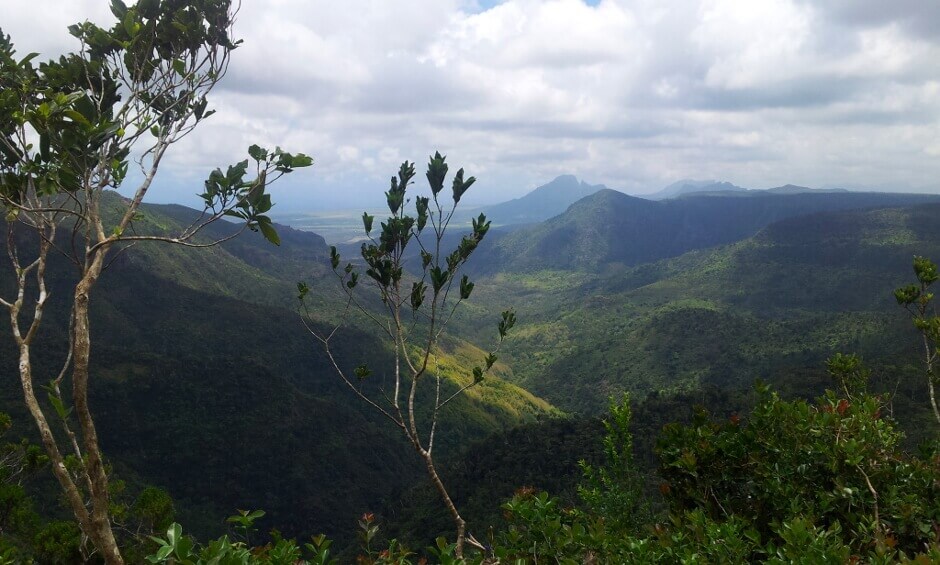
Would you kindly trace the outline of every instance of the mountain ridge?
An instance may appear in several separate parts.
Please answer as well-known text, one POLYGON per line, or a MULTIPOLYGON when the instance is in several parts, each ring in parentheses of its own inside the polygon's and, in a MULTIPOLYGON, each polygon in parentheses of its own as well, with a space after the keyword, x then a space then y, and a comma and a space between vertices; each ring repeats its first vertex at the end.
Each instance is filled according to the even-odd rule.
MULTIPOLYGON (((561 175, 518 198, 481 208, 479 212, 483 213, 496 224, 503 225, 525 224, 543 221, 564 212, 571 204, 602 189, 607 189, 604 185, 591 185, 573 175, 561 175)), ((467 213, 478 212, 474 210, 467 213)))
POLYGON ((636 195, 644 198, 654 200, 661 200, 680 197, 685 195, 706 192, 744 192, 749 190, 726 181, 710 180, 701 180, 685 179, 673 183, 656 192, 648 194, 636 195))
POLYGON ((483 265, 476 263, 481 272, 520 272, 545 269, 584 270, 605 269, 619 265, 630 266, 676 256, 689 251, 727 244, 752 236, 765 226, 788 217, 838 210, 907 206, 915 204, 940 201, 940 195, 915 195, 884 193, 817 192, 790 194, 750 194, 745 198, 690 194, 680 198, 655 201, 606 189, 578 201, 564 213, 539 224, 518 229, 499 238, 483 249, 483 265))
MULTIPOLYGON (((909 320, 894 302, 893 289, 911 282, 910 260, 914 254, 940 257, 940 201, 905 207, 828 211, 784 218, 739 241, 635 266, 592 271, 547 269, 492 274, 501 287, 498 296, 486 294, 483 302, 518 302, 519 329, 507 356, 514 369, 513 379, 567 411, 594 413, 604 409, 608 397, 624 390, 640 394, 660 390, 685 390, 699 385, 747 388, 755 378, 785 382, 796 391, 802 379, 826 384, 824 360, 836 352, 858 352, 882 373, 905 382, 917 382, 916 339, 909 320)), ((905 419, 909 430, 925 414, 914 395, 903 402, 916 406, 905 419)))

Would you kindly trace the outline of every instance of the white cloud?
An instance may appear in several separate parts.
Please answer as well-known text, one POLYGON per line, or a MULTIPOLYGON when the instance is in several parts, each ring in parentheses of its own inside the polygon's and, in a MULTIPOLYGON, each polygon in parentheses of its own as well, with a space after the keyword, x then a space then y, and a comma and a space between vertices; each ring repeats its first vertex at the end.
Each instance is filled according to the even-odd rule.
POLYGON ((787 0, 768 0, 759 2, 751 0, 706 0, 700 5, 700 24, 692 33, 691 40, 711 62, 706 77, 706 84, 711 87, 726 88, 743 88, 763 86, 791 79, 805 71, 813 62, 809 44, 811 40, 811 8, 794 5, 787 0))
MULTIPOLYGON (((246 41, 233 55, 232 69, 211 102, 220 111, 168 155, 163 200, 185 199, 209 169, 240 159, 248 145, 255 142, 313 154, 315 168, 295 174, 282 193, 297 206, 349 204, 366 196, 375 202, 402 158, 422 163, 436 149, 480 179, 468 199, 470 203, 507 199, 565 172, 630 191, 649 192, 679 177, 712 177, 757 187, 783 184, 892 186, 917 189, 938 188, 937 132, 940 128, 940 10, 912 0, 900 0, 889 9, 880 0, 600 0, 507 0, 487 9, 474 0, 268 0, 243 0, 236 33, 246 41)), ((3 28, 24 51, 41 49, 47 56, 75 46, 64 26, 79 19, 108 20, 107 0, 4 0, 3 28)))

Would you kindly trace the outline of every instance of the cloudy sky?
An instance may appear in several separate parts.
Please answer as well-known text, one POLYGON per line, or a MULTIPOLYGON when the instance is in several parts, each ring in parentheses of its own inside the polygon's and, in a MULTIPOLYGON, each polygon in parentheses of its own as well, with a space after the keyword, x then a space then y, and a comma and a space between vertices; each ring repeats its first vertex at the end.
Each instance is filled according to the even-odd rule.
MULTIPOLYGON (((240 159, 249 144, 256 142, 312 154, 317 164, 281 186, 279 202, 304 209, 379 204, 388 179, 403 159, 417 160, 420 169, 435 149, 479 179, 471 203, 488 203, 515 197, 566 172, 634 194, 651 192, 682 178, 719 179, 758 189, 789 183, 814 186, 940 192, 940 2, 930 0, 526 0, 243 0, 236 32, 246 43, 234 53, 231 70, 211 100, 218 113, 178 146, 166 163, 153 200, 192 202, 208 169, 240 159)), ((64 28, 82 19, 111 24, 107 0, 2 0, 0 24, 21 52, 38 51, 48 56, 76 47, 64 28)))

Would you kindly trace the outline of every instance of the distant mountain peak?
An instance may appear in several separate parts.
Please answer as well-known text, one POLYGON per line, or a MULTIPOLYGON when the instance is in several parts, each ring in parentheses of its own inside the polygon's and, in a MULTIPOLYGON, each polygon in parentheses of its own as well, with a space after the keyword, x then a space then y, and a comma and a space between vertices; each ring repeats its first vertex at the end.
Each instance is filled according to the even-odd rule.
POLYGON ((605 185, 591 185, 571 174, 563 174, 531 191, 522 197, 487 207, 483 209, 485 214, 499 224, 513 224, 532 223, 542 221, 562 213, 575 202, 600 190, 606 189, 605 185))
POLYGON ((766 192, 776 194, 790 194, 813 193, 840 193, 849 192, 845 189, 816 189, 808 187, 791 184, 787 184, 782 186, 767 189, 766 192))
POLYGON ((580 181, 575 175, 571 174, 563 174, 558 176, 544 186, 555 184, 565 183, 572 184, 583 184, 583 181, 580 181))
POLYGON ((776 193, 799 193, 812 191, 813 189, 808 187, 791 184, 784 185, 767 189, 767 192, 776 193))
POLYGON ((727 181, 709 180, 701 180, 685 179, 673 183, 665 187, 661 190, 655 193, 644 195, 641 197, 652 200, 660 200, 679 197, 689 194, 704 192, 710 193, 721 192, 744 192, 748 190, 727 181))
MULTIPOLYGON (((580 191, 583 187, 587 187, 591 186, 575 176, 571 174, 564 174, 558 176, 549 182, 536 188, 517 200, 520 200, 532 196, 542 194, 549 192, 564 191, 569 190, 580 191)), ((597 185, 601 187, 604 185, 597 185)))

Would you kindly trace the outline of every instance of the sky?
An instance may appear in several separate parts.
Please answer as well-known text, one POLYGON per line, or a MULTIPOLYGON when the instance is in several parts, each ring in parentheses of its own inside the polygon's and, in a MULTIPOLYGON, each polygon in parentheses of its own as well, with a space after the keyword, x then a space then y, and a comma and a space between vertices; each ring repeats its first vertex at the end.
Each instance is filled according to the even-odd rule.
MULTIPOLYGON (((766 188, 790 183, 815 187, 940 192, 940 1, 925 0, 504 0, 243 0, 235 33, 245 43, 233 53, 231 69, 209 100, 218 112, 170 151, 148 201, 192 203, 210 169, 241 160, 254 142, 313 155, 315 167, 299 171, 275 190, 275 200, 292 211, 380 205, 390 177, 404 159, 417 162, 419 173, 434 150, 446 154, 453 171, 460 166, 479 180, 464 199, 471 205, 508 201, 564 173, 633 194, 651 193, 678 179, 719 179, 750 188, 766 188)), ((20 53, 35 51, 46 57, 78 48, 65 27, 83 19, 112 24, 107 0, 3 0, 2 31, 11 35, 20 53)))

